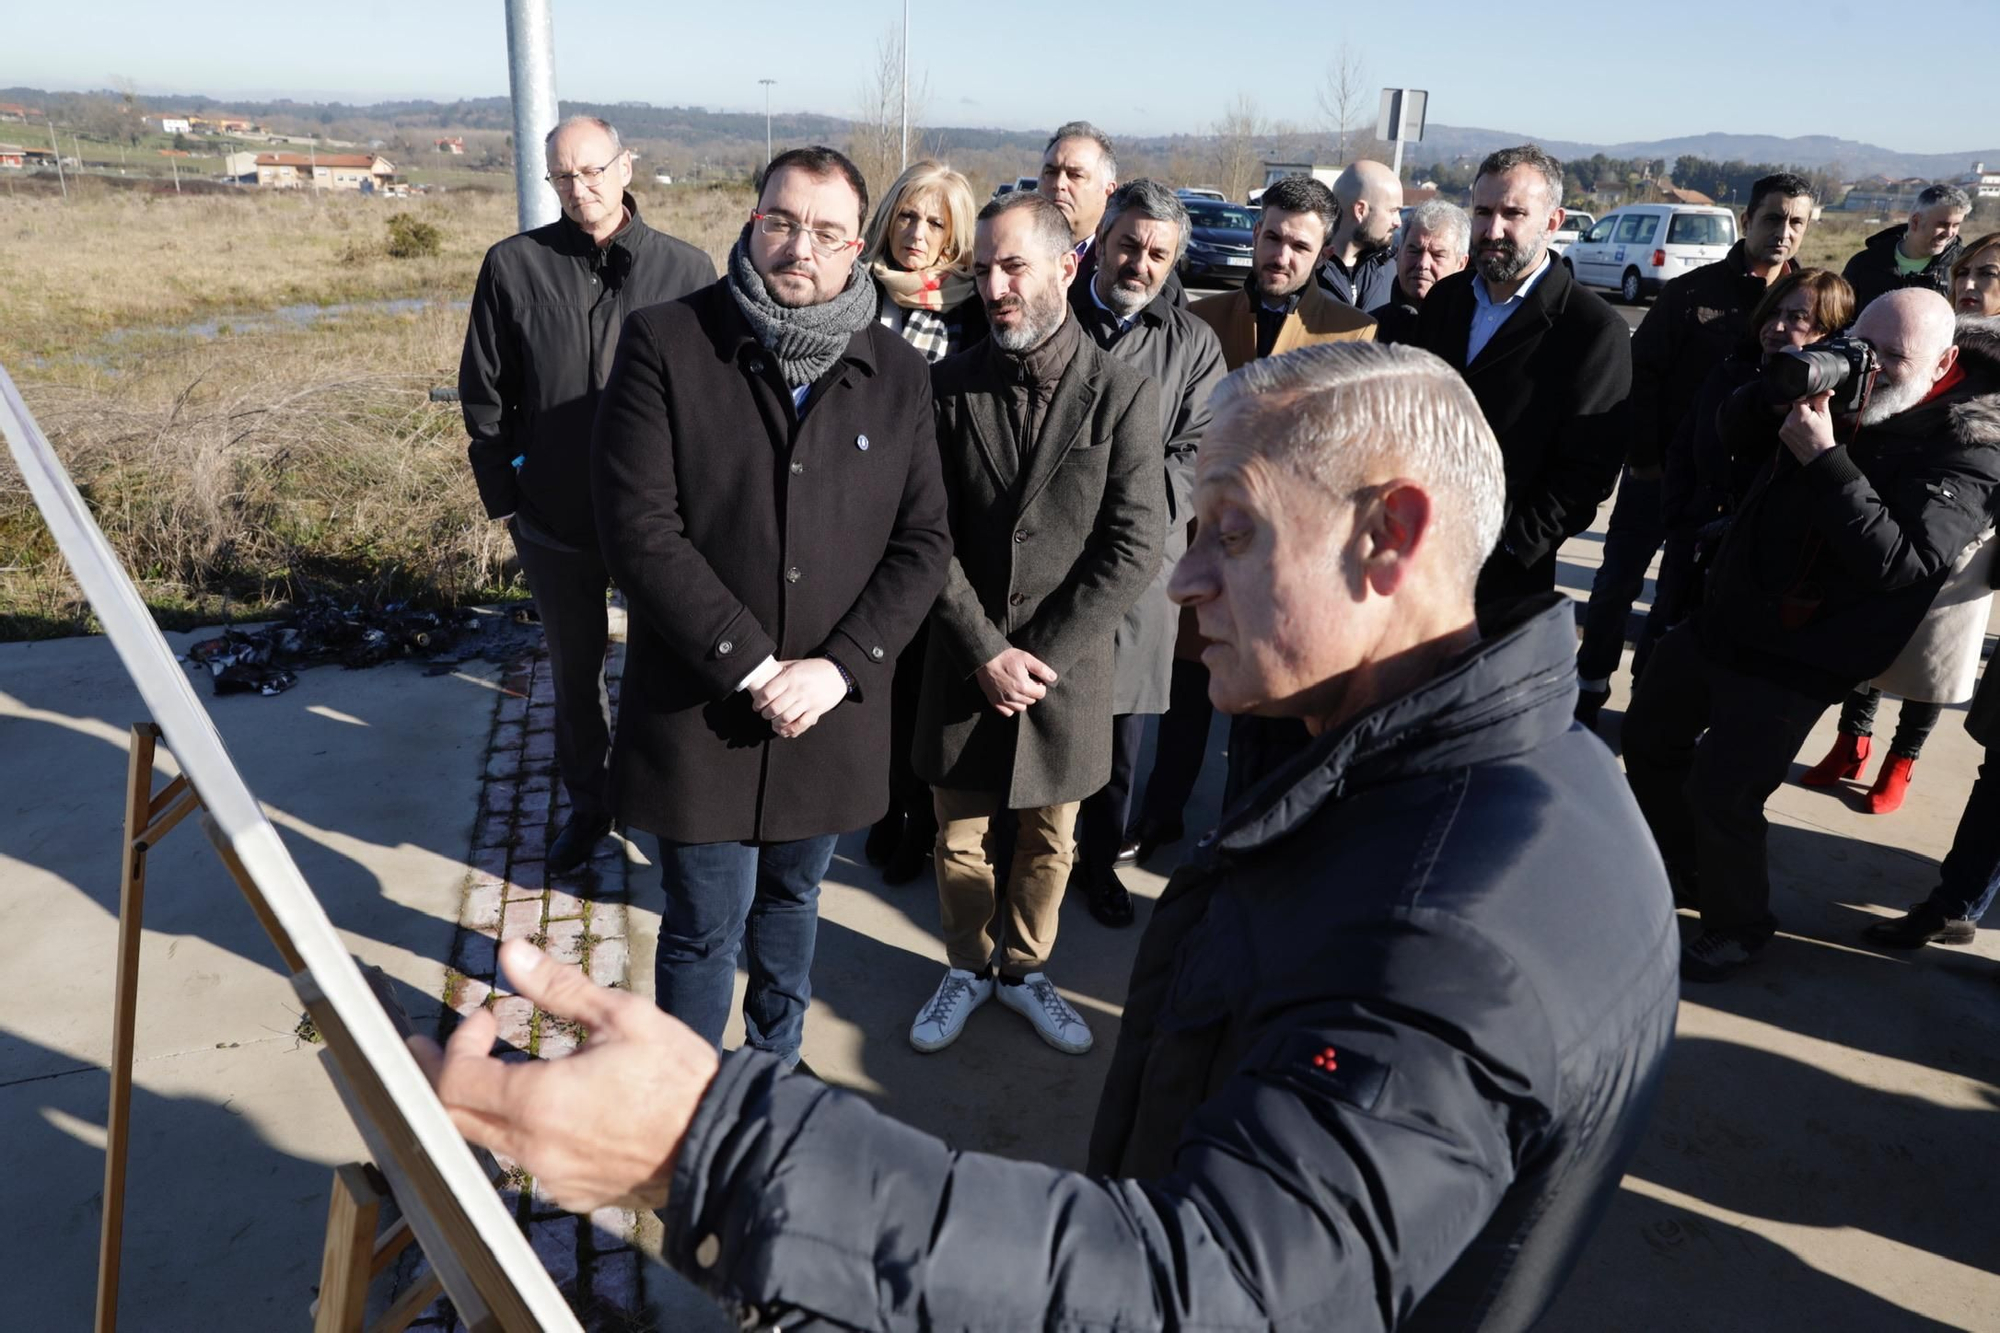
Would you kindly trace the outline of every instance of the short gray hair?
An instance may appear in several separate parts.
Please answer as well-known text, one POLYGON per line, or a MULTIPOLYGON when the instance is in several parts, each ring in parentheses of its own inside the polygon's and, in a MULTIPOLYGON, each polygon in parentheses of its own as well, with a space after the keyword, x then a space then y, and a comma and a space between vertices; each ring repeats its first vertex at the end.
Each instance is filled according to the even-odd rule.
POLYGON ((1026 209, 1033 212, 1034 235, 1045 245, 1049 257, 1059 259, 1061 254, 1074 248, 1067 219, 1056 205, 1035 191, 1023 190, 1009 193, 990 200, 978 213, 976 222, 984 223, 1010 212, 1026 209))
POLYGON ((564 130, 575 126, 584 125, 595 127, 607 135, 614 150, 614 156, 624 151, 621 138, 616 128, 609 122, 599 117, 587 115, 577 115, 562 120, 545 135, 544 142, 545 153, 552 144, 555 137, 564 130))
POLYGON ((1329 501, 1350 505, 1367 482, 1401 474, 1421 483, 1432 499, 1432 532, 1441 540, 1446 569, 1470 598, 1480 570, 1500 538, 1504 514, 1504 467, 1499 443, 1462 376, 1438 356, 1413 346, 1334 341, 1248 362, 1221 381, 1209 403, 1216 417, 1232 405, 1257 414, 1263 427, 1255 447, 1261 456, 1317 488, 1329 501))
POLYGON ((1551 207, 1561 207, 1564 189, 1562 165, 1560 161, 1537 145, 1531 143, 1494 151, 1483 160, 1475 176, 1475 184, 1479 177, 1501 174, 1522 166, 1530 167, 1543 177, 1549 188, 1551 207))
POLYGON ((1088 121, 1076 120, 1060 125, 1045 144, 1045 154, 1063 140, 1075 138, 1088 139, 1097 145, 1101 152, 1107 178, 1115 180, 1117 176, 1115 153, 1110 139, 1106 134, 1088 121))
POLYGON ((1416 206, 1404 223, 1405 234, 1418 231, 1443 239, 1449 244, 1454 254, 1462 257, 1469 254, 1470 236, 1470 218, 1464 209, 1446 200, 1434 198, 1416 206))
POLYGON ((1929 186, 1918 195, 1915 208, 1925 209, 1945 204, 1951 211, 1970 211, 1972 205, 1970 197, 1963 189, 1949 183, 1940 183, 1929 186))
POLYGON ((1177 228, 1178 242, 1175 258, 1176 266, 1187 251, 1191 220, 1185 204, 1170 188, 1152 179, 1141 178, 1123 185, 1109 197, 1098 231, 1100 238, 1108 235, 1120 216, 1129 211, 1141 217, 1173 225, 1177 228))

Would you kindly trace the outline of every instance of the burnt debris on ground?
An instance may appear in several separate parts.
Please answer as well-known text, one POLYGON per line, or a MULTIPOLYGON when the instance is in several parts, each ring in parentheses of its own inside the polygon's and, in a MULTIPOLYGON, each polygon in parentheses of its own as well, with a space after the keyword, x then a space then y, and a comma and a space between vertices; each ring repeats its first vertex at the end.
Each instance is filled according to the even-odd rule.
POLYGON ((335 663, 354 670, 399 660, 425 661, 428 674, 443 674, 472 659, 507 662, 531 645, 540 625, 531 601, 495 609, 461 608, 439 611, 414 608, 405 603, 390 603, 378 608, 345 605, 328 598, 314 598, 301 603, 286 618, 257 630, 229 629, 191 645, 183 659, 209 671, 215 695, 254 692, 268 696, 280 694, 296 683, 299 668, 335 663))

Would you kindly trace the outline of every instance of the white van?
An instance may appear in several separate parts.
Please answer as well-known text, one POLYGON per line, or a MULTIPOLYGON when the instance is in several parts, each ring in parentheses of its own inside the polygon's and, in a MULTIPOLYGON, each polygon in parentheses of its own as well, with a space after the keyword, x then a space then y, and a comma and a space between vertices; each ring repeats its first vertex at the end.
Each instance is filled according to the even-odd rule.
POLYGON ((1737 239, 1736 217, 1727 209, 1719 207, 1663 204, 1622 206, 1603 217, 1567 248, 1563 260, 1582 284, 1616 292, 1629 304, 1656 295, 1667 280, 1723 258, 1737 239))

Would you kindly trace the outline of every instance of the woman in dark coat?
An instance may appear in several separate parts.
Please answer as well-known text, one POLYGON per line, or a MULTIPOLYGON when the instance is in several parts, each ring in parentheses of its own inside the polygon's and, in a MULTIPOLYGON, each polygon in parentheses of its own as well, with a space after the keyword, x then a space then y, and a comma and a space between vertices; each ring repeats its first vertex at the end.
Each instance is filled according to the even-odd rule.
MULTIPOLYGON (((927 158, 908 167, 884 195, 867 230, 864 260, 879 292, 878 322, 899 334, 933 364, 986 338, 987 322, 971 274, 975 203, 968 179, 948 166, 927 158)), ((922 628, 898 661, 892 691, 891 801, 886 815, 873 826, 865 845, 866 859, 884 867, 885 883, 908 883, 920 874, 937 836, 930 789, 915 774, 909 761, 928 630, 922 628)))

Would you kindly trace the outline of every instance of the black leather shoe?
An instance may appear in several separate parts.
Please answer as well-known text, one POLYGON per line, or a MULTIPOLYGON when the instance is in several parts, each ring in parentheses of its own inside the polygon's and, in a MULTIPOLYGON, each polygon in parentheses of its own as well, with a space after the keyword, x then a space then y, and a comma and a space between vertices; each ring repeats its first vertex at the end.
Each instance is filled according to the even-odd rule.
POLYGON ((1911 910, 1901 917, 1876 922, 1865 929, 1864 937, 1874 944, 1897 949, 1914 949, 1933 942, 1950 945, 1962 945, 1972 943, 1976 937, 1977 925, 1973 920, 1946 918, 1926 903, 1911 910))
POLYGON ((1114 865, 1128 865, 1136 863, 1139 858, 1139 844, 1134 840, 1129 840, 1122 843, 1118 849, 1114 858, 1114 865))
POLYGON ((904 819, 900 812, 892 811, 872 826, 864 846, 864 857, 867 862, 874 865, 885 865, 894 854, 902 838, 904 819))
POLYGON ((598 842, 610 832, 613 822, 607 817, 587 818, 572 814, 547 850, 546 869, 551 878, 572 874, 587 862, 598 842))
POLYGON ((936 836, 935 828, 920 827, 914 820, 904 831, 883 872, 884 883, 891 886, 899 886, 913 882, 922 875, 931 856, 936 836))
POLYGON ((1132 831, 1131 835, 1135 861, 1141 863, 1150 860, 1160 847, 1179 841, 1184 837, 1184 827, 1179 819, 1168 821, 1146 817, 1141 819, 1132 831))
POLYGON ((1094 918, 1108 927, 1119 928, 1130 926, 1135 920, 1134 907, 1129 893, 1114 871, 1106 871, 1100 876, 1093 876, 1085 880, 1086 905, 1094 918))

